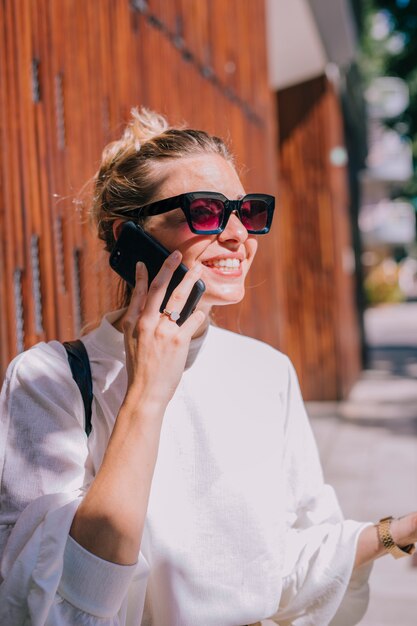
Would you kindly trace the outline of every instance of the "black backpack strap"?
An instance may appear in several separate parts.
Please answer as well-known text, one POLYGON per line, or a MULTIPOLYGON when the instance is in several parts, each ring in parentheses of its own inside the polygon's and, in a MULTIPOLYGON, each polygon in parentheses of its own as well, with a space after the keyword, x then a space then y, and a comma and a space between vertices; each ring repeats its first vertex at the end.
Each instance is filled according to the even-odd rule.
POLYGON ((68 359, 73 378, 80 390, 84 406, 85 414, 85 431, 88 437, 92 427, 91 423, 93 392, 92 387, 92 377, 89 359, 85 346, 81 340, 73 340, 75 341, 64 342, 63 344, 67 352, 68 359))

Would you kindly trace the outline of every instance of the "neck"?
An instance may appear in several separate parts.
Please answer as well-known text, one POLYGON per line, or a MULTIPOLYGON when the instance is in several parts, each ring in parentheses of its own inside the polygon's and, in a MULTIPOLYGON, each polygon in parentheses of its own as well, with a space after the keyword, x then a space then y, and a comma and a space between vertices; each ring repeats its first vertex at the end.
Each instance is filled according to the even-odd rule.
POLYGON ((195 332, 192 337, 192 339, 195 339, 199 337, 204 334, 205 330, 206 331, 209 324, 209 316, 206 316, 206 317, 204 321, 195 332))

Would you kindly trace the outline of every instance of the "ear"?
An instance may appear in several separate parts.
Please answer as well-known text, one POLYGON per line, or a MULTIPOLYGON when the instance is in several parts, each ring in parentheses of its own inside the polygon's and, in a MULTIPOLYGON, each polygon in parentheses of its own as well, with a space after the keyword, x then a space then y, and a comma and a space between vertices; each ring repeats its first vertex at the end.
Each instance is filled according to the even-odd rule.
POLYGON ((120 233, 121 228, 123 224, 127 221, 121 218, 119 218, 114 221, 112 227, 114 239, 117 240, 120 233))

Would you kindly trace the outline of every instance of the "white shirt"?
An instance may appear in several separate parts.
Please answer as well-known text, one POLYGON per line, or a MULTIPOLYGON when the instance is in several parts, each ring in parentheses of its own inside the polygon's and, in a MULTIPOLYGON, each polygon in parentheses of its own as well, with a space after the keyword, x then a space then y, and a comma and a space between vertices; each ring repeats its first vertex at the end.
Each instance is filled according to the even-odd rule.
POLYGON ((0 464, 1 476, 0 551, 5 550, 1 566, 0 626, 88 626, 241 626, 268 618, 283 626, 351 626, 359 621, 367 606, 369 566, 351 574, 358 536, 365 524, 343 520, 334 492, 324 484, 319 460, 294 371, 287 357, 261 342, 211 326, 205 336, 192 341, 185 370, 179 386, 165 413, 138 565, 124 566, 107 562, 86 551, 68 535, 75 511, 100 464, 127 385, 123 336, 111 324, 117 313, 105 317, 99 327, 83 338, 91 362, 94 394, 92 431, 88 441, 83 429, 84 411, 80 393, 72 378, 64 348, 59 342, 41 343, 15 358, 8 369, 1 396, 0 464))

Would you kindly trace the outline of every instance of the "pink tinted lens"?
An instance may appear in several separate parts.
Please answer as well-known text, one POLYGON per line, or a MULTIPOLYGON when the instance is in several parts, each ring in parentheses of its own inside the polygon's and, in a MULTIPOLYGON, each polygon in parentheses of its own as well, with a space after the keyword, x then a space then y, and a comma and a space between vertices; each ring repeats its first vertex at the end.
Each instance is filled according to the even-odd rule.
POLYGON ((208 198, 200 198, 191 202, 189 207, 190 211, 192 225, 197 230, 215 230, 219 228, 222 222, 224 206, 222 201, 208 198))
POLYGON ((248 200, 242 203, 241 210, 241 216, 242 222, 246 229, 252 231, 261 231, 266 227, 268 214, 267 209, 267 204, 262 200, 254 200, 248 200))

